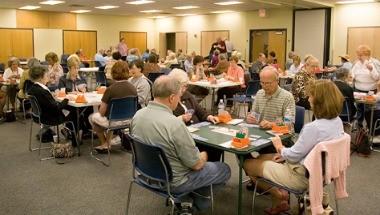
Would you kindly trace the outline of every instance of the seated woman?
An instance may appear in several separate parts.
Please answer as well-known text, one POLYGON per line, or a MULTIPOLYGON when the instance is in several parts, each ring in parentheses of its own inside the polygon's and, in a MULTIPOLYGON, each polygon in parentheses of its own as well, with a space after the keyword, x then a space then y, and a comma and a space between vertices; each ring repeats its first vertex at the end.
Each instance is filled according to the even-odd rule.
MULTIPOLYGON (((278 153, 261 155, 256 159, 247 159, 244 164, 244 168, 247 174, 255 181, 255 177, 263 177, 274 182, 295 190, 302 190, 308 187, 308 179, 305 174, 306 170, 302 163, 314 146, 323 141, 332 140, 341 137, 344 133, 343 124, 339 116, 341 112, 344 98, 334 83, 329 80, 319 80, 309 82, 307 90, 308 98, 316 118, 316 120, 305 125, 301 132, 298 140, 292 147, 288 148, 284 147, 279 136, 272 138, 273 145, 278 153)), ((277 189, 269 189, 275 207, 265 210, 269 214, 279 214, 289 209, 288 201, 289 195, 285 190, 277 189)), ((271 188, 269 184, 260 183, 259 188, 266 190, 271 188)))
MULTIPOLYGON (((16 80, 20 79, 24 71, 23 69, 19 67, 20 65, 19 59, 15 57, 13 57, 9 59, 8 63, 8 67, 4 72, 3 77, 4 81, 7 81, 16 80)), ((16 99, 16 95, 18 91, 19 90, 17 85, 12 85, 8 86, 4 86, 1 88, 7 95, 12 106, 12 110, 16 110, 16 102, 15 104, 16 99)))
MULTIPOLYGON (((193 59, 193 66, 190 71, 189 76, 189 77, 191 80, 192 81, 198 81, 207 80, 207 78, 205 74, 203 63, 204 63, 204 59, 202 56, 196 55, 193 59)), ((192 85, 188 87, 188 91, 192 94, 196 96, 201 100, 202 100, 209 94, 209 90, 205 88, 198 86, 192 85)))
POLYGON ((129 70, 131 76, 133 76, 127 80, 136 88, 138 97, 138 102, 140 106, 141 107, 145 107, 151 99, 151 87, 149 83, 147 78, 143 75, 144 62, 142 60, 138 59, 133 61, 129 63, 129 70))
POLYGON ((123 98, 129 96, 137 96, 137 92, 135 87, 128 81, 129 72, 127 63, 123 61, 118 61, 113 65, 111 73, 112 77, 115 82, 111 86, 107 88, 102 98, 102 102, 99 108, 99 112, 90 115, 89 120, 93 129, 96 133, 98 137, 100 142, 99 146, 95 148, 98 152, 105 152, 110 145, 112 137, 112 132, 105 134, 106 127, 110 126, 107 118, 109 115, 109 106, 112 99, 117 98, 123 98))
POLYGON ((301 69, 303 66, 302 62, 301 64, 301 60, 300 56, 296 55, 294 55, 292 59, 293 61, 293 62, 290 67, 288 71, 288 75, 294 75, 298 73, 301 69))
POLYGON ((147 60, 149 61, 144 65, 143 73, 147 78, 149 74, 150 73, 159 73, 161 69, 157 63, 158 63, 158 60, 156 55, 155 54, 150 54, 147 60))
POLYGON ((58 88, 61 89, 61 88, 65 88, 66 93, 71 92, 82 92, 82 93, 86 92, 86 82, 85 78, 81 77, 79 74, 79 68, 80 62, 75 58, 70 58, 67 63, 69 71, 66 75, 62 76, 59 80, 58 88))
MULTIPOLYGON (((334 82, 342 94, 345 98, 345 100, 348 106, 348 111, 350 118, 350 121, 353 121, 355 115, 357 110, 355 105, 354 92, 352 87, 348 84, 349 76, 350 71, 348 69, 341 67, 336 72, 336 79, 334 82)), ((344 121, 348 121, 347 116, 343 116, 340 118, 344 121)), ((343 110, 344 113, 348 112, 344 110, 343 110)))
MULTIPOLYGON (((187 91, 188 84, 189 80, 188 76, 184 70, 178 69, 173 69, 169 74, 169 76, 173 77, 181 82, 182 86, 181 99, 176 108, 172 113, 179 118, 187 125, 189 125, 205 121, 213 122, 214 124, 219 122, 218 118, 210 114, 204 109, 200 106, 193 95, 187 91)), ((220 157, 222 153, 222 151, 212 148, 200 145, 198 145, 199 151, 207 151, 208 155, 208 161, 220 161, 220 157)))
MULTIPOLYGON (((245 85, 244 74, 244 70, 237 64, 239 60, 238 57, 233 55, 231 58, 230 65, 224 78, 227 80, 240 83, 240 86, 226 87, 221 89, 217 91, 217 103, 226 96, 226 98, 231 98, 235 94, 240 92, 246 87, 245 85)), ((228 102, 227 105, 229 105, 228 102)))
MULTIPOLYGON (((21 74, 20 82, 18 88, 20 89, 17 95, 17 96, 21 104, 22 102, 25 98, 26 100, 28 91, 32 85, 32 83, 29 77, 31 75, 29 75, 31 68, 36 67, 34 66, 39 66, 41 65, 38 59, 34 58, 30 58, 28 61, 27 65, 29 69, 24 71, 22 75, 21 74)), ((30 108, 30 104, 28 103, 25 104, 25 109, 29 109, 30 108)))
POLYGON ((57 54, 53 52, 49 52, 49 53, 45 55, 45 60, 47 61, 49 68, 49 81, 48 86, 51 91, 53 91, 58 88, 59 80, 63 75, 63 70, 62 66, 58 63, 58 58, 57 54))
POLYGON ((208 69, 210 73, 211 74, 212 74, 218 79, 223 78, 227 72, 230 64, 227 59, 227 55, 225 54, 221 54, 218 56, 219 58, 218 64, 214 67, 211 67, 208 69))

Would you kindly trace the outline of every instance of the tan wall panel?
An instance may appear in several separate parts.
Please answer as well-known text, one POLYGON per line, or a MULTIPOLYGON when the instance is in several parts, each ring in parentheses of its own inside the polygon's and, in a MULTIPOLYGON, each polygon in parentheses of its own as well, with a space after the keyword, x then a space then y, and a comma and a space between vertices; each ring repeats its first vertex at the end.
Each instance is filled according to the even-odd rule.
POLYGON ((372 56, 377 57, 375 58, 380 58, 380 43, 378 39, 379 37, 380 39, 380 27, 357 27, 353 28, 349 28, 348 31, 347 48, 347 52, 350 56, 353 61, 356 59, 356 50, 359 45, 367 45, 371 48, 372 52, 372 56))
POLYGON ((49 17, 48 13, 44 12, 34 11, 16 10, 17 28, 48 28, 49 26, 49 17))
POLYGON ((251 57, 250 61, 253 62, 258 58, 259 53, 263 52, 264 51, 265 37, 263 34, 264 33, 256 32, 252 32, 251 39, 253 41, 251 45, 252 46, 251 49, 252 52, 250 56, 252 56, 251 57))
POLYGON ((268 52, 273 51, 276 53, 276 57, 278 61, 279 67, 279 68, 284 69, 285 62, 286 48, 286 33, 283 31, 270 31, 268 35, 268 52))
POLYGON ((206 56, 208 56, 212 43, 214 43, 217 39, 218 37, 225 38, 229 38, 229 31, 227 30, 225 31, 202 31, 201 34, 201 55, 205 57, 206 56))
POLYGON ((84 54, 90 59, 94 59, 93 58, 96 53, 97 49, 97 33, 94 31, 65 31, 67 30, 63 31, 63 42, 64 46, 63 51, 66 54, 70 54, 74 53, 79 49, 83 49, 84 54))
POLYGON ((49 28, 60 29, 62 29, 75 30, 77 25, 77 18, 76 14, 68 13, 49 13, 49 28))
POLYGON ((0 63, 4 63, 5 65, 7 64, 7 60, 12 56, 12 42, 11 44, 12 33, 10 29, 0 29, 0 33, 1 37, 0 44, 1 49, 0 56, 0 63))
POLYGON ((126 45, 127 43, 128 48, 138 48, 141 54, 142 53, 147 49, 147 33, 145 32, 120 32, 120 38, 124 37, 125 39, 126 45))
POLYGON ((159 33, 159 55, 161 58, 166 56, 166 33, 159 33))
POLYGON ((182 49, 183 53, 187 53, 187 32, 176 32, 175 37, 175 48, 176 50, 174 51, 179 51, 177 50, 182 49))
POLYGON ((33 57, 33 31, 31 30, 12 30, 12 47, 13 53, 12 51, 13 56, 17 56, 19 58, 23 58, 27 59, 31 57, 33 57))

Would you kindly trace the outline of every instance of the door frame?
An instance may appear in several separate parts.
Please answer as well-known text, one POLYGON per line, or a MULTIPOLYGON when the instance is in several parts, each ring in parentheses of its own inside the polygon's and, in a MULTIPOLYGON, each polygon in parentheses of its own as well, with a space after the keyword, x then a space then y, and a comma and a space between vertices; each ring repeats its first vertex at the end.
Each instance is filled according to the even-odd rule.
MULTIPOLYGON (((284 61, 286 64, 286 60, 287 52, 286 54, 287 46, 287 28, 275 28, 271 29, 250 29, 249 32, 249 60, 251 60, 253 56, 251 56, 252 50, 253 40, 251 38, 252 33, 259 31, 284 31, 285 33, 285 53, 284 57, 285 57, 284 61)), ((254 61, 256 59, 253 59, 253 63, 254 61)))

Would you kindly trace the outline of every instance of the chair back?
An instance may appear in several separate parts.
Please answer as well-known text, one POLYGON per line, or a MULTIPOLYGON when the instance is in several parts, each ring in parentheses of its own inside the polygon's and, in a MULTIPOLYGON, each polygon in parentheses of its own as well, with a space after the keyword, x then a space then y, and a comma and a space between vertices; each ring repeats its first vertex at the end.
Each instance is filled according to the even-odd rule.
POLYGON ((301 106, 296 106, 295 122, 294 129, 295 133, 300 133, 302 129, 304 124, 305 108, 301 106))
POLYGON ((131 145, 133 157, 133 166, 136 171, 149 179, 154 180, 160 182, 168 183, 172 181, 173 175, 171 167, 163 149, 157 146, 147 144, 135 137, 131 137, 131 145))
POLYGON ((343 106, 342 111, 339 116, 343 122, 345 122, 350 123, 351 122, 350 115, 349 106, 348 106, 349 104, 347 100, 349 98, 345 98, 345 100, 343 102, 343 106))
POLYGON ((258 80, 252 80, 247 83, 247 85, 246 96, 249 97, 253 95, 256 95, 257 91, 258 92, 260 88, 260 81, 258 80))
POLYGON ((260 80, 260 78, 259 73, 253 72, 249 73, 251 74, 251 80, 260 80))
POLYGON ((67 64, 67 60, 69 56, 68 54, 62 54, 61 57, 61 64, 67 64))
POLYGON ((160 72, 158 73, 148 73, 148 77, 147 77, 153 84, 154 82, 159 76, 164 75, 164 73, 160 72))
POLYGON ((110 109, 108 118, 110 122, 113 121, 122 121, 130 119, 134 116, 137 111, 137 108, 138 100, 137 96, 126 96, 128 97, 111 99, 110 105, 110 109))
POLYGON ((104 71, 97 71, 99 72, 95 72, 97 86, 98 85, 106 86, 107 82, 107 79, 104 71))
POLYGON ((0 72, 2 72, 2 74, 5 70, 5 64, 4 63, 0 63, 0 72))
POLYGON ((182 69, 181 65, 179 64, 171 64, 169 68, 171 69, 171 70, 175 68, 182 69))
POLYGON ((95 66, 97 67, 101 67, 102 66, 100 62, 99 61, 95 61, 95 66))
POLYGON ((41 124, 41 109, 39 104, 38 101, 35 96, 29 95, 29 97, 28 97, 30 101, 31 105, 31 112, 33 121, 37 123, 41 124))

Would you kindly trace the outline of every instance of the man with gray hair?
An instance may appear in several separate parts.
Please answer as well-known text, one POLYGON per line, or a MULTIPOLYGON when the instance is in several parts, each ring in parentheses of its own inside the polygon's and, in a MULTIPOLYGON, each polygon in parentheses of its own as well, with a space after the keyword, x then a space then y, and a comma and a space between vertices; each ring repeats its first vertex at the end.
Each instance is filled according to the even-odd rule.
POLYGON ((207 162, 208 157, 206 152, 199 152, 191 135, 182 121, 173 115, 173 110, 175 110, 181 97, 181 82, 175 78, 165 75, 160 77, 153 83, 153 92, 154 100, 149 103, 148 106, 138 111, 133 118, 131 124, 131 134, 137 138, 148 144, 160 146, 165 152, 171 166, 173 174, 173 179, 171 185, 171 189, 173 193, 194 192, 198 194, 190 194, 183 199, 191 199, 196 209, 201 210, 206 209, 210 204, 210 200, 199 196, 200 194, 206 197, 209 193, 208 186, 212 184, 224 184, 230 177, 230 167, 224 163, 218 162, 207 162))
MULTIPOLYGON (((355 105, 354 92, 353 88, 348 84, 350 77, 350 70, 346 68, 342 67, 340 67, 336 72, 336 79, 334 82, 337 87, 345 98, 345 101, 348 109, 348 113, 350 117, 350 121, 352 121, 353 120, 357 110, 355 105)), ((345 116, 341 116, 342 121, 347 122, 349 117, 345 116)), ((343 112, 347 112, 346 107, 345 105, 343 111, 343 112)))
POLYGON ((295 102, 292 94, 278 86, 278 81, 279 79, 277 71, 274 67, 270 66, 266 66, 260 73, 260 81, 262 89, 257 92, 256 97, 253 104, 252 111, 258 114, 249 114, 247 118, 247 123, 258 123, 261 127, 266 129, 271 128, 274 122, 278 119, 283 119, 288 109, 293 119, 295 119, 295 102))

